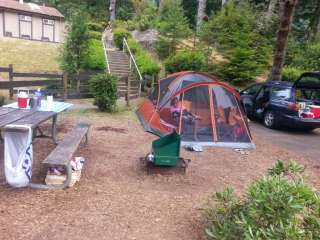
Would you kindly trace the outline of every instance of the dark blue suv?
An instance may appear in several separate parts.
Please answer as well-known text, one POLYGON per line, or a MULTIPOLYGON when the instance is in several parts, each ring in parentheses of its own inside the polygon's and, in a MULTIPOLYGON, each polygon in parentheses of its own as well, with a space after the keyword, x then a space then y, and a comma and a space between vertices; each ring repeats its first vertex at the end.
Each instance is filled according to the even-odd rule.
POLYGON ((312 130, 316 128, 320 128, 320 72, 306 72, 301 75, 298 80, 293 82, 277 81, 272 81, 256 84, 249 87, 240 92, 244 107, 249 118, 257 118, 263 120, 265 126, 269 128, 276 128, 281 126, 285 126, 297 128, 302 128, 312 130))

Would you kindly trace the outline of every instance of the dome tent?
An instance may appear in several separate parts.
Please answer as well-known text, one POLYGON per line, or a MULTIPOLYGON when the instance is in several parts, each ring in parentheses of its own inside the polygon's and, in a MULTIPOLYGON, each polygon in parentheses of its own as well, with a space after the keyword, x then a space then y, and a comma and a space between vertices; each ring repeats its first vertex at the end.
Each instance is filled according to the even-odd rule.
POLYGON ((172 74, 163 79, 159 80, 158 85, 146 100, 142 104, 136 112, 145 130, 160 136, 166 135, 175 131, 181 135, 182 145, 190 145, 195 143, 204 146, 216 146, 236 148, 254 148, 246 117, 242 106, 240 102, 240 95, 235 89, 226 84, 219 81, 217 77, 208 75, 204 73, 187 71, 172 74))

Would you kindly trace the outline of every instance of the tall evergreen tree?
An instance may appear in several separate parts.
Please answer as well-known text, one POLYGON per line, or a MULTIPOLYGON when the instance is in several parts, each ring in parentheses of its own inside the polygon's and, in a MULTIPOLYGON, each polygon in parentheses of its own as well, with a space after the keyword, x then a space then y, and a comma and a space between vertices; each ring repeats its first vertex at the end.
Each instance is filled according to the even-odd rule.
MULTIPOLYGON (((72 15, 70 23, 67 26, 68 35, 64 44, 61 61, 61 68, 65 71, 70 74, 75 74, 79 75, 80 72, 84 67, 88 52, 88 42, 89 36, 88 31, 87 16, 82 11, 78 11, 72 15)), ((77 84, 78 91, 80 87, 80 80, 78 77, 77 84)))
POLYGON ((180 0, 163 0, 160 11, 160 19, 159 30, 161 34, 165 39, 169 40, 169 53, 172 54, 175 50, 176 45, 178 40, 186 37, 190 34, 190 30, 188 24, 187 18, 184 16, 184 12, 180 0))

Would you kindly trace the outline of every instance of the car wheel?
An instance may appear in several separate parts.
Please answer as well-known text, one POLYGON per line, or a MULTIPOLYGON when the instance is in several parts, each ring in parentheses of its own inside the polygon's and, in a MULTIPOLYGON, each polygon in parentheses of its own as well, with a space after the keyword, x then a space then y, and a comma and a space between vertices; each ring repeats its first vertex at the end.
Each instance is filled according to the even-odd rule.
POLYGON ((277 119, 275 113, 272 111, 267 111, 264 115, 264 125, 269 128, 273 129, 277 127, 278 126, 277 121, 277 119))

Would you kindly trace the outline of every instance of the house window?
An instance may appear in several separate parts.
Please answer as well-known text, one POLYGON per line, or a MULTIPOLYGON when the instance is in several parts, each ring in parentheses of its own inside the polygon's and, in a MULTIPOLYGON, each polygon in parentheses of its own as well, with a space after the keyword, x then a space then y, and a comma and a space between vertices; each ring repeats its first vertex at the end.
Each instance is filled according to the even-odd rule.
POLYGON ((22 34, 21 37, 23 39, 31 40, 29 39, 31 39, 30 35, 26 35, 22 34))
POLYGON ((54 25, 54 20, 50 19, 43 19, 43 24, 48 25, 54 25))
POLYGON ((23 15, 19 15, 19 20, 22 21, 31 22, 32 21, 32 17, 31 16, 23 15))

